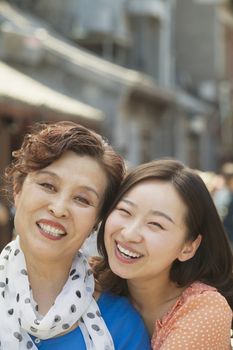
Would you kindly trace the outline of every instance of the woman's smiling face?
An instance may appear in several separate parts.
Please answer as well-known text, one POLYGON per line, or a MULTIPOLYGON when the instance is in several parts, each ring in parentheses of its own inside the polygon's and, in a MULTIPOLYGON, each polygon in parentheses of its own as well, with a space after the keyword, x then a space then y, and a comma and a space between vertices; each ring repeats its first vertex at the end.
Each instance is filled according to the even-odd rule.
POLYGON ((190 249, 191 243, 186 241, 187 231, 185 223, 186 207, 171 183, 154 180, 148 180, 135 185, 126 193, 109 216, 105 225, 105 244, 109 260, 110 267, 114 273, 123 278, 130 279, 151 279, 164 276, 169 276, 169 272, 173 261, 177 259, 185 260, 191 256, 183 254, 190 249))
POLYGON ((16 209, 15 220, 15 225, 16 231, 20 236, 21 245, 26 256, 28 253, 48 259, 64 259, 72 257, 81 246, 86 238, 91 232, 98 220, 98 217, 107 185, 107 179, 104 171, 96 160, 88 156, 80 156, 71 151, 67 151, 57 160, 45 168, 28 174, 19 192, 15 194, 15 205, 16 209))

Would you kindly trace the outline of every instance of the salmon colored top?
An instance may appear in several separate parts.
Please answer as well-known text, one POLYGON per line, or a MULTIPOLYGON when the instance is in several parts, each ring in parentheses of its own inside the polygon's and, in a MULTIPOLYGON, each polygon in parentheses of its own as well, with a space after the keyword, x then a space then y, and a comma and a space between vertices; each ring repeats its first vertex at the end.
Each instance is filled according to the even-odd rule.
POLYGON ((151 340, 153 350, 227 350, 231 349, 230 342, 230 333, 232 317, 232 311, 224 297, 214 288, 203 283, 195 282, 182 293, 176 303, 164 317, 160 320, 156 321, 154 333, 151 340))

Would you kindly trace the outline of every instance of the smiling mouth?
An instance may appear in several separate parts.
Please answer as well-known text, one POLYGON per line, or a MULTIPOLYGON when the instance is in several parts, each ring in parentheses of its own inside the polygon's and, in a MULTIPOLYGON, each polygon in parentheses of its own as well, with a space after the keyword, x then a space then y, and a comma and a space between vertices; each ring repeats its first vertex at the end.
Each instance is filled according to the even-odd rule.
POLYGON ((123 257, 129 260, 135 260, 140 258, 144 255, 134 252, 133 252, 123 247, 118 243, 116 243, 116 247, 119 254, 123 257))
POLYGON ((47 224, 41 223, 37 223, 37 225, 41 231, 42 231, 46 234, 51 236, 55 238, 60 238, 67 235, 67 233, 63 230, 52 226, 47 224))

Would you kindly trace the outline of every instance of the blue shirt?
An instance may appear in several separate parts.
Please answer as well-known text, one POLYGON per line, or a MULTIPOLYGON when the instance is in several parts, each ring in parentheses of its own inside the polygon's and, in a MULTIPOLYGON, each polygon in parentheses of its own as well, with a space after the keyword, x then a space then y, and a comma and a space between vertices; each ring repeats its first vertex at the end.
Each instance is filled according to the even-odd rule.
MULTIPOLYGON (((128 300, 127 298, 113 295, 108 293, 103 293, 98 300, 98 305, 103 318, 112 336, 115 347, 115 350, 149 350, 151 349, 149 336, 141 317, 128 300)), ((86 348, 82 333, 79 327, 62 336, 45 340, 40 340, 33 336, 31 336, 35 344, 39 350, 86 350, 86 348)))

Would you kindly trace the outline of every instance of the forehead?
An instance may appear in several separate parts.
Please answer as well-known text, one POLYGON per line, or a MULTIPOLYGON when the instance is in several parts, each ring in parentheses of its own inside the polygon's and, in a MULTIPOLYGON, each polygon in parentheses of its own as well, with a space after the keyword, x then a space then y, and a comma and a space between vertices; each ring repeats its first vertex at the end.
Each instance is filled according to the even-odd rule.
POLYGON ((72 175, 71 170, 71 169, 78 170, 78 174, 83 172, 82 171, 90 170, 89 171, 89 175, 93 174, 96 170, 97 168, 100 172, 104 172, 99 161, 93 157, 86 155, 81 155, 76 153, 72 151, 66 151, 61 157, 56 160, 46 167, 43 169, 60 169, 69 171, 69 174, 72 175))
POLYGON ((167 213, 179 218, 184 216, 186 212, 186 206, 179 194, 172 183, 158 180, 147 180, 138 183, 134 186, 127 192, 123 195, 122 199, 128 198, 144 211, 153 210, 162 210, 167 213))
POLYGON ((38 174, 43 174, 48 176, 52 175, 51 176, 60 181, 63 181, 70 185, 73 184, 85 184, 90 186, 97 187, 100 191, 104 190, 107 183, 107 177, 100 163, 96 159, 89 156, 81 156, 72 151, 66 151, 60 158, 56 160, 46 167, 38 171, 31 173, 30 172, 26 178, 26 182, 31 179, 38 174))

